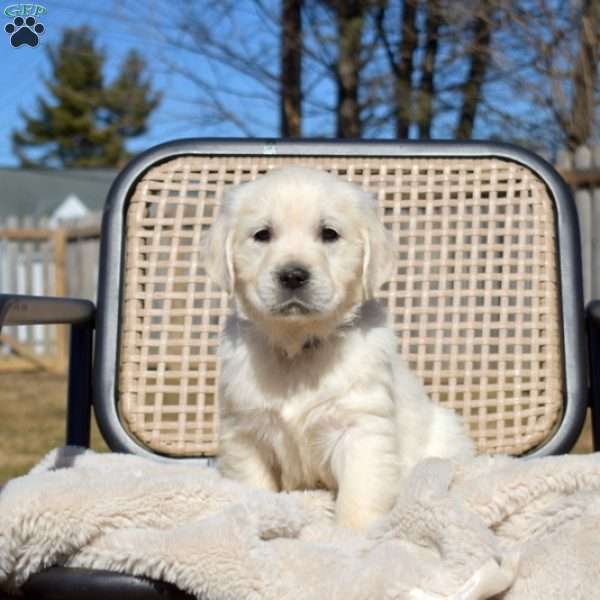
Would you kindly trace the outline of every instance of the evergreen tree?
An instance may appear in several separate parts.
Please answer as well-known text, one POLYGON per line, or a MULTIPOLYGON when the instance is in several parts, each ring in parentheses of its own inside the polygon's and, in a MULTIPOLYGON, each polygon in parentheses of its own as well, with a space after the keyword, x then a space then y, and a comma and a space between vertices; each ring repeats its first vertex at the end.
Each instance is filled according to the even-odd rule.
POLYGON ((144 75, 145 63, 143 59, 136 51, 132 49, 125 59, 118 76, 115 80, 106 90, 104 96, 108 113, 107 124, 120 138, 134 137, 143 134, 147 129, 146 125, 147 117, 157 106, 160 99, 158 94, 152 92, 151 80, 144 75))
POLYGON ((106 56, 95 45, 93 31, 85 26, 77 29, 65 28, 61 41, 47 50, 52 73, 45 83, 50 98, 39 97, 37 101, 37 114, 20 113, 25 122, 24 130, 12 133, 14 150, 24 166, 103 167, 120 165, 129 157, 124 144, 126 139, 145 133, 148 116, 161 100, 159 94, 152 91, 151 84, 144 74, 145 62, 134 50, 128 54, 115 80, 109 85, 105 84, 102 72, 106 56))

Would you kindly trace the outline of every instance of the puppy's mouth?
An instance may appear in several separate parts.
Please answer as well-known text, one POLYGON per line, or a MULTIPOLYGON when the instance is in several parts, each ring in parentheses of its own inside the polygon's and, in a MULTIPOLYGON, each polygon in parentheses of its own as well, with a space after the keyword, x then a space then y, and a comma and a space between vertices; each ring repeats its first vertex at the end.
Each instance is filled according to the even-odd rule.
POLYGON ((283 302, 282 302, 273 307, 271 313, 282 316, 300 316, 309 314, 315 312, 315 308, 309 304, 302 301, 297 298, 292 298, 283 302))

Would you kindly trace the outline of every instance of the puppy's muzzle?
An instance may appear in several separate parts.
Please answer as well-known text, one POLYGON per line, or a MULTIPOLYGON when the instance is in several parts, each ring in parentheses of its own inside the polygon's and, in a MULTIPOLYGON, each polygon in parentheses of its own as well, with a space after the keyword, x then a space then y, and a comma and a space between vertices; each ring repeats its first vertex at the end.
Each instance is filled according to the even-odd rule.
POLYGON ((278 281, 283 288, 289 290, 296 290, 301 288, 306 285, 310 278, 310 274, 309 271, 300 265, 292 264, 293 265, 288 265, 280 270, 277 274, 278 281))

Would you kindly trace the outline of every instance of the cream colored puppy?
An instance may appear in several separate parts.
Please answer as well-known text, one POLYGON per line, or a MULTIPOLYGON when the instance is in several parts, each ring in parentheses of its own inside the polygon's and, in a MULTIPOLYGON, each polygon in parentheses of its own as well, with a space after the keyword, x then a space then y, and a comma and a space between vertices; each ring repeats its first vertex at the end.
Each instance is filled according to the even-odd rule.
POLYGON ((371 296, 390 275, 393 249, 386 231, 377 219, 373 197, 354 186, 322 171, 292 166, 231 189, 207 239, 207 270, 212 279, 236 296, 237 314, 228 319, 219 351, 222 362, 220 448, 218 466, 225 476, 272 491, 324 487, 337 492, 337 521, 345 527, 364 528, 391 509, 401 480, 416 463, 426 457, 446 457, 472 454, 472 445, 455 413, 431 403, 419 381, 396 354, 395 334, 387 323, 385 311, 371 296))

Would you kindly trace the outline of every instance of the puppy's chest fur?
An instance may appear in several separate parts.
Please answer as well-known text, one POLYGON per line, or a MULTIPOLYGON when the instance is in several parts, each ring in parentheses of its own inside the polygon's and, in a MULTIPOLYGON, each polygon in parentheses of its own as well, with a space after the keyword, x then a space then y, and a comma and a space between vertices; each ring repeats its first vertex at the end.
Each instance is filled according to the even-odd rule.
MULTIPOLYGON (((331 459, 336 446, 343 442, 343 436, 365 415, 365 407, 361 400, 367 390, 377 386, 390 390, 392 386, 393 370, 381 368, 382 358, 376 347, 356 331, 345 332, 335 339, 308 347, 291 360, 273 348, 248 325, 234 318, 227 328, 221 348, 222 370, 221 407, 221 439, 226 442, 228 436, 246 437, 255 443, 276 475, 281 489, 290 489, 324 487, 334 489, 336 485, 332 470, 331 459), (378 360, 379 369, 369 368, 369 363, 378 360), (361 337, 362 343, 358 345, 352 337, 361 337)), ((376 413, 393 419, 394 408, 392 395, 383 394, 379 405, 369 407, 376 413)))

